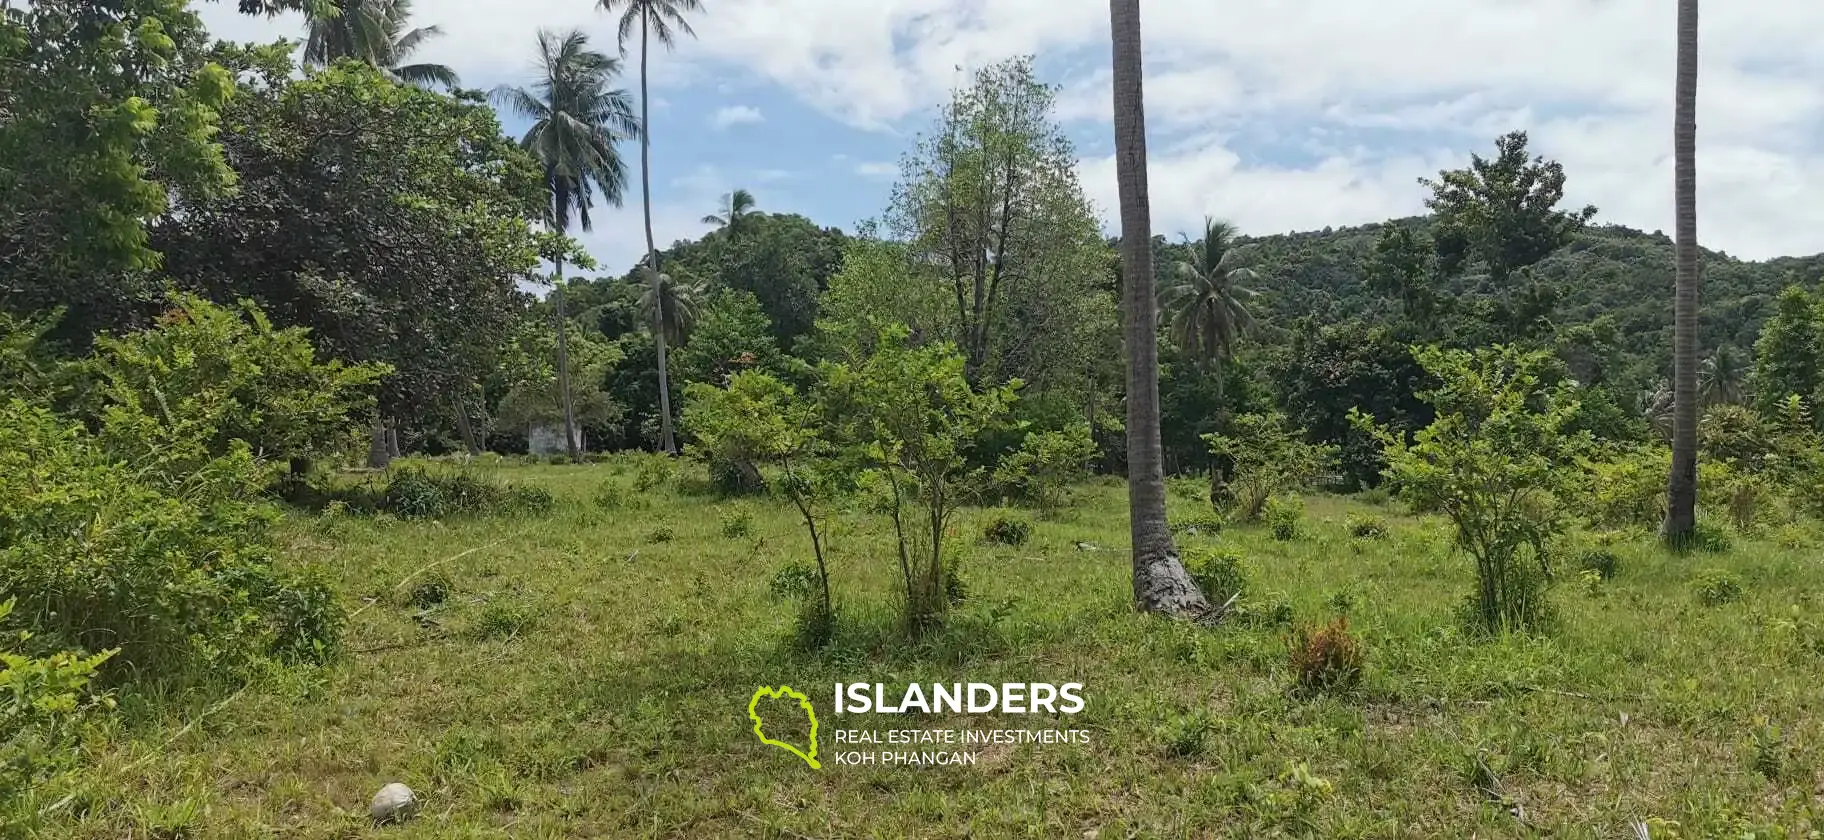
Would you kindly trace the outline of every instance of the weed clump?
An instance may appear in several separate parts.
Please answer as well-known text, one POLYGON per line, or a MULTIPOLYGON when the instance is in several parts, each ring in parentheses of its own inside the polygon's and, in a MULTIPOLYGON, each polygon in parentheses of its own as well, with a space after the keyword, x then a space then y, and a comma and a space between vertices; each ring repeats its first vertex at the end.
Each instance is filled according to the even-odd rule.
POLYGON ((406 519, 428 519, 467 515, 482 515, 521 512, 542 513, 554 508, 555 500, 549 491, 539 487, 503 485, 471 470, 444 473, 434 472, 414 463, 395 470, 380 494, 378 506, 381 510, 406 519))
POLYGON ((1027 542, 1031 534, 1033 526, 1029 521, 1016 517, 998 516, 984 528, 983 539, 990 543, 1012 546, 1021 546, 1027 542))
POLYGON ((1170 525, 1173 534, 1187 536, 1214 537, 1221 533, 1224 527, 1224 522, 1220 517, 1211 515, 1199 515, 1170 525))
POLYGON ((1364 671, 1366 652, 1360 641, 1348 631, 1347 617, 1339 617, 1321 628, 1304 627, 1296 630, 1289 642, 1290 661, 1299 689, 1311 693, 1338 693, 1350 691, 1359 685, 1364 671))
POLYGON ((1263 508, 1263 516, 1268 525, 1273 538, 1280 541, 1291 541, 1299 538, 1303 532, 1304 507, 1302 501, 1295 497, 1274 496, 1268 499, 1263 508))
POLYGON ((1215 725, 1206 712, 1199 711, 1194 713, 1177 715, 1171 718, 1157 728, 1155 735, 1167 755, 1181 758, 1199 755, 1207 749, 1208 739, 1215 725))
POLYGON ((720 530, 723 537, 730 539, 737 539, 747 537, 752 530, 754 516, 751 508, 745 505, 737 504, 723 510, 720 516, 720 530))
POLYGON ((808 597, 816 591, 820 583, 819 573, 816 567, 802 562, 793 562, 776 571, 769 582, 768 589, 773 597, 783 599, 808 597))
POLYGON ((1247 589, 1247 577, 1242 558, 1231 550, 1194 548, 1187 551, 1185 557, 1186 570, 1208 600, 1214 604, 1221 604, 1247 589))
POLYGON ((1700 603, 1708 607, 1717 607, 1740 600, 1744 594, 1742 586, 1737 579, 1728 572, 1718 569, 1709 569, 1699 573, 1693 581, 1693 588, 1700 603))
POLYGON ((1380 539, 1386 537, 1389 532, 1388 527, 1384 520, 1376 517, 1351 514, 1346 520, 1345 526, 1352 537, 1359 539, 1380 539))
POLYGON ((649 531, 645 537, 645 541, 649 544, 656 544, 669 543, 675 539, 675 532, 670 526, 658 526, 649 531))
POLYGON ((1595 573, 1601 581, 1613 580, 1619 571, 1620 561, 1618 555, 1611 549, 1603 547, 1590 547, 1578 551, 1573 558, 1574 565, 1579 571, 1595 573))
POLYGON ((643 509, 648 506, 647 500, 631 490, 617 479, 611 477, 603 480, 594 493, 593 500, 595 506, 603 510, 628 510, 643 509))

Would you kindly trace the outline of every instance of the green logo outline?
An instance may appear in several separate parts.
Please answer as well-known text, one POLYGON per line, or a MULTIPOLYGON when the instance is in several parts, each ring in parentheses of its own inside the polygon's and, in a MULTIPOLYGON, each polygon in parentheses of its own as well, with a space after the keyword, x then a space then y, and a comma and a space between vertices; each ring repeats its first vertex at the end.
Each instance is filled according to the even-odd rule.
POLYGON ((821 769, 821 764, 816 760, 818 724, 813 706, 806 695, 784 684, 776 688, 767 686, 757 688, 749 702, 747 710, 748 717, 753 721, 753 731, 762 743, 784 749, 801 758, 813 769, 821 769), (796 699, 810 721, 808 754, 800 750, 793 744, 767 738, 762 732, 762 720, 757 711, 757 704, 764 698, 783 698, 796 699))

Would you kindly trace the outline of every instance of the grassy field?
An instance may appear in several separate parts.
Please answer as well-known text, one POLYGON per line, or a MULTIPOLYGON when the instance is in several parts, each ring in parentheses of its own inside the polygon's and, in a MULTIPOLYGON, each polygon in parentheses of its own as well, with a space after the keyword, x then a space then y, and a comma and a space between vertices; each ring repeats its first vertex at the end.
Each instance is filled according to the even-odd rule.
MULTIPOLYGON (((593 500, 604 481, 632 484, 629 462, 582 466, 500 466, 499 478, 550 488, 559 504, 549 515, 419 523, 346 515, 296 515, 284 526, 293 561, 321 564, 339 583, 352 612, 346 658, 332 670, 279 672, 237 694, 190 703, 155 720, 128 700, 133 725, 117 734, 57 838, 1010 837, 1626 837, 1632 820, 1655 820, 1657 837, 1816 837, 1824 825, 1824 618, 1818 617, 1824 566, 1817 551, 1738 536, 1730 553, 1667 555, 1644 533, 1619 545, 1620 573, 1600 584, 1566 574, 1552 594, 1561 626, 1547 637, 1467 638, 1455 613, 1472 584, 1470 561, 1451 553, 1443 524, 1353 499, 1311 497, 1302 537, 1280 542, 1260 527, 1181 537, 1181 545, 1225 545, 1245 556, 1253 603, 1285 602, 1300 625, 1345 615, 1368 649, 1367 679, 1353 695, 1306 697, 1290 690, 1285 626, 1260 623, 1201 628, 1130 611, 1124 487, 1111 479, 1080 487, 1069 511, 1041 520, 1024 547, 985 546, 977 538, 993 511, 965 510, 955 529, 969 594, 942 632, 914 645, 895 632, 891 546, 881 517, 842 514, 830 539, 841 624, 833 647, 811 655, 790 646, 793 609, 767 591, 776 569, 810 551, 790 506, 765 500, 733 504, 663 486, 641 495, 645 508, 604 509, 593 500), (757 685, 807 686, 822 712, 833 682, 1083 682, 1086 710, 1066 720, 835 719, 841 727, 1050 726, 1091 729, 1092 743, 989 748, 975 767, 810 767, 753 737, 745 706, 757 685), (403 825, 372 827, 366 801, 386 781, 405 781, 426 800, 420 817, 403 825), (1714 568, 1740 582, 1740 599, 1712 607, 1700 602, 1693 581, 1714 568), (1385 538, 1352 538, 1343 524, 1350 515, 1385 519, 1385 538), (744 507, 754 514, 748 536, 725 536, 723 522, 744 507), (442 584, 448 599, 425 612, 410 602, 442 584)), ((1175 519, 1209 514, 1194 482, 1172 490, 1175 519)))

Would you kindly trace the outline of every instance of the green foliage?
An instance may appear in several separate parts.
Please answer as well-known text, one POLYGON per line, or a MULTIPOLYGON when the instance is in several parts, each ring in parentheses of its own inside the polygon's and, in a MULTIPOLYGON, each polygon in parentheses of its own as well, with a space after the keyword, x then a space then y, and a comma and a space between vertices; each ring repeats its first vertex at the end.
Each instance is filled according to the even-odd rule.
POLYGON ((676 479, 676 469, 671 457, 663 453, 652 453, 639 456, 633 486, 635 491, 645 493, 670 485, 676 479))
POLYGON ((737 504, 723 510, 720 517, 720 531, 723 537, 730 539, 737 539, 749 536, 752 532, 754 517, 754 511, 749 505, 737 504))
POLYGON ((1304 504, 1299 497, 1277 495, 1269 497, 1263 508, 1263 517, 1274 539, 1281 541, 1289 541, 1297 539, 1303 535, 1304 504))
POLYGON ((479 640, 507 639, 518 636, 536 626, 539 618, 537 610, 526 604, 510 599, 496 598, 486 603, 469 629, 469 637, 479 640))
POLYGON ((1245 593, 1248 587, 1247 573, 1242 558, 1231 550, 1198 547, 1185 550, 1184 562, 1186 570, 1210 603, 1219 605, 1224 603, 1237 594, 1245 593))
POLYGON ((1234 418, 1230 432, 1202 436, 1228 478, 1223 483, 1241 518, 1247 521, 1259 520, 1270 496, 1304 489, 1334 462, 1338 450, 1335 445, 1306 443, 1302 439, 1302 433, 1289 427, 1284 416, 1277 414, 1245 414, 1234 418))
POLYGON ((464 516, 549 512, 556 500, 543 488, 509 486, 500 483, 476 468, 464 467, 454 470, 434 470, 418 464, 404 464, 394 467, 379 495, 377 509, 408 519, 439 519, 464 516))
POLYGON ((1472 263, 1484 264, 1495 286, 1502 287, 1513 273, 1537 263, 1570 241, 1597 212, 1593 205, 1568 213, 1555 208, 1564 195, 1565 175, 1561 163, 1527 156, 1527 134, 1516 130, 1497 139, 1497 154, 1492 160, 1474 154, 1469 168, 1441 172, 1437 181, 1421 180, 1432 193, 1425 203, 1436 215, 1434 235, 1439 271, 1454 276, 1472 263))
POLYGON ((245 300, 237 310, 216 305, 194 295, 176 294, 155 328, 116 337, 102 337, 87 368, 95 379, 93 398, 104 421, 111 446, 124 453, 138 441, 160 450, 187 448, 193 461, 172 469, 191 472, 205 460, 226 457, 236 446, 247 445, 256 457, 278 461, 338 456, 350 450, 355 431, 372 417, 375 383, 389 371, 385 365, 319 362, 303 328, 276 329, 261 310, 245 300))
POLYGON ((767 318, 753 294, 743 291, 719 290, 711 294, 699 313, 688 342, 677 350, 672 362, 681 381, 721 385, 734 373, 745 370, 773 370, 777 368, 779 352, 767 318))
POLYGON ((235 80, 224 68, 206 59, 207 36, 197 15, 181 0, 121 0, 100 9, 86 0, 47 0, 0 12, 0 152, 0 220, 0 264, 9 268, 0 288, 7 309, 31 314, 67 309, 59 331, 81 343, 97 330, 124 325, 159 290, 149 277, 161 265, 158 250, 148 239, 148 221, 166 216, 174 201, 219 195, 235 182, 217 139, 223 111, 235 93, 235 80))
POLYGON ((768 584, 768 591, 776 598, 786 599, 797 598, 809 598, 819 591, 821 586, 819 570, 813 565, 795 561, 784 566, 775 572, 768 584))
POLYGON ((1225 525, 1224 521, 1219 517, 1207 514, 1202 514, 1171 523, 1171 530, 1175 535, 1196 536, 1207 538, 1214 538, 1223 532, 1225 525))
POLYGON ((266 475, 242 442, 218 458, 164 456, 154 441, 126 441, 127 427, 113 426, 100 438, 15 399, 0 406, 0 589, 15 595, 19 606, 9 626, 34 632, 32 651, 119 649, 107 673, 111 679, 143 674, 176 681, 203 676, 232 679, 258 660, 275 655, 323 661, 335 654, 341 612, 332 595, 315 578, 290 574, 274 564, 274 541, 267 530, 277 512, 256 501, 266 475))
POLYGON ((1359 539, 1381 539, 1386 537, 1388 533, 1388 527, 1384 519, 1376 517, 1351 514, 1345 521, 1345 528, 1352 537, 1359 539))
POLYGON ((1570 385, 1543 385, 1542 374, 1552 361, 1544 352, 1498 347, 1475 352, 1423 349, 1416 352, 1422 364, 1444 384, 1424 396, 1436 407, 1437 419, 1410 442, 1358 415, 1358 422, 1376 434, 1386 447, 1389 479, 1414 503, 1441 511, 1453 524, 1456 545, 1474 559, 1479 584, 1471 603, 1477 626, 1487 631, 1520 630, 1542 626, 1549 616, 1544 594, 1551 544, 1565 526, 1559 504, 1573 482, 1565 468, 1588 448, 1587 434, 1566 433, 1575 405, 1570 385))
POLYGON ((1740 600, 1743 594, 1742 586, 1734 576, 1726 571, 1718 569, 1702 570, 1693 580, 1692 587, 1699 602, 1707 607, 1716 607, 1740 600))
POLYGON ((1620 567, 1620 560, 1617 554, 1611 549, 1603 547, 1589 547, 1578 551, 1572 557, 1573 566, 1581 571, 1591 572, 1597 575, 1599 579, 1605 581, 1614 579, 1620 567))
POLYGON ((1659 523, 1665 513, 1667 480, 1670 470, 1670 452, 1662 448, 1621 451, 1608 459, 1588 462, 1588 476, 1584 479, 1586 490, 1581 495, 1581 512, 1593 525, 1611 528, 1651 527, 1659 523))
POLYGON ((1783 401, 1795 394, 1810 406, 1824 388, 1824 313, 1813 296, 1798 286, 1789 286, 1781 292, 1755 346, 1755 357, 1751 380, 1756 409, 1766 418, 1779 416, 1783 401))
POLYGON ((952 517, 962 500, 967 462, 963 448, 1008 408, 1015 385, 976 390, 965 376, 965 360, 947 345, 911 346, 904 327, 890 327, 880 332, 869 355, 855 363, 826 363, 821 370, 824 382, 822 410, 833 426, 832 437, 842 442, 862 467, 876 472, 891 492, 891 513, 906 596, 904 615, 909 629, 917 635, 935 627, 947 610, 943 541, 952 517))
MULTIPOLYGON (((93 713, 114 707, 111 695, 90 693, 89 684, 100 667, 117 652, 111 649, 88 656, 63 651, 39 658, 16 650, 9 644, 0 654, 0 718, 0 816, 0 830, 27 830, 38 821, 34 791, 51 789, 50 783, 75 765, 84 719, 93 713)), ((17 600, 0 601, 0 626, 6 625, 17 600)), ((22 630, 16 640, 22 644, 30 642, 31 633, 22 630)))
POLYGON ((1301 690, 1312 693, 1346 693, 1353 690, 1360 684, 1366 661, 1366 647, 1349 631, 1347 617, 1338 617, 1327 625, 1315 628, 1301 626, 1289 640, 1289 659, 1297 685, 1301 690))
POLYGON ((1157 728, 1155 736, 1168 756, 1186 758, 1203 754, 1207 748, 1209 738, 1215 727, 1214 722, 1206 711, 1200 710, 1193 713, 1173 716, 1157 728))
POLYGON ((645 542, 652 544, 668 543, 674 540, 676 536, 675 532, 671 527, 662 525, 654 528, 648 531, 645 536, 645 542))
POLYGON ((1012 546, 1023 546, 1030 537, 1033 527, 1029 521, 1016 517, 1001 515, 991 520, 983 531, 983 539, 989 543, 1012 546))
POLYGON ((993 472, 993 483, 1014 497, 1031 502, 1042 511, 1054 511, 1065 505, 1068 486, 1086 475, 1088 462, 1096 455, 1096 449, 1087 423, 1076 423, 1062 430, 1034 432, 1028 435, 1016 450, 1002 459, 993 472))

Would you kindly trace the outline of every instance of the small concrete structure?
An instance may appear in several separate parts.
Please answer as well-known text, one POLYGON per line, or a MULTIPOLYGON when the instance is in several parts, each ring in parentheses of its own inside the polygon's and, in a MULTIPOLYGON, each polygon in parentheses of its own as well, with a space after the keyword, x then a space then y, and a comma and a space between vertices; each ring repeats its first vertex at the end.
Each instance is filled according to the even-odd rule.
MULTIPOLYGON (((543 456, 555 454, 567 454, 568 450, 564 443, 562 427, 561 423, 533 427, 527 431, 527 450, 530 455, 543 456)), ((580 451, 584 449, 584 438, 583 431, 579 426, 575 431, 576 448, 580 451)))

